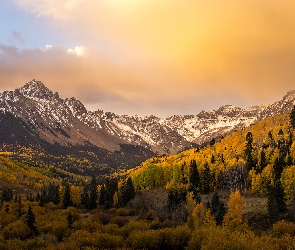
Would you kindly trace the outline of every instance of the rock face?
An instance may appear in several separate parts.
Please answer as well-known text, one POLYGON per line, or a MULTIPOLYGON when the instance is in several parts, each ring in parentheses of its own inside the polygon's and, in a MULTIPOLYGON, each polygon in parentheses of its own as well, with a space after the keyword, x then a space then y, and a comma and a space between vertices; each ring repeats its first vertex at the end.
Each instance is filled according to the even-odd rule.
MULTIPOLYGON (((68 147, 80 145, 91 145, 111 151, 119 150, 121 144, 139 145, 154 152, 162 153, 175 153, 186 148, 207 142, 214 138, 222 136, 238 128, 245 127, 262 119, 282 113, 290 112, 295 103, 295 91, 288 92, 282 100, 270 105, 255 106, 243 109, 230 105, 226 105, 209 112, 203 111, 196 115, 174 115, 164 119, 153 116, 137 116, 119 115, 99 110, 94 112, 88 111, 80 101, 73 98, 62 100, 57 93, 53 93, 40 81, 32 80, 20 88, 13 91, 6 91, 0 94, 0 111, 3 119, 3 114, 9 114, 23 122, 29 137, 36 138, 36 143, 40 140, 50 144, 57 144, 68 147)), ((17 137, 12 130, 10 135, 2 131, 1 144, 8 138, 17 137)))

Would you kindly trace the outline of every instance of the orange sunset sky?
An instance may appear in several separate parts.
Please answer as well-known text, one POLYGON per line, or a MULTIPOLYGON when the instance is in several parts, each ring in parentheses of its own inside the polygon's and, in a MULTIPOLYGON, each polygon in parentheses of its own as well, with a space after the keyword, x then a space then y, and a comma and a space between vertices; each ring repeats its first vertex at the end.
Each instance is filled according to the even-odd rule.
POLYGON ((295 0, 180 0, 17 0, 3 0, 0 5, 0 92, 17 88, 33 78, 40 80, 53 91, 58 91, 63 98, 74 96, 83 102, 87 108, 92 110, 101 109, 121 114, 155 115, 164 117, 174 114, 196 114, 203 110, 213 110, 224 104, 231 104, 242 107, 271 103, 281 99, 287 91, 295 89, 295 0))

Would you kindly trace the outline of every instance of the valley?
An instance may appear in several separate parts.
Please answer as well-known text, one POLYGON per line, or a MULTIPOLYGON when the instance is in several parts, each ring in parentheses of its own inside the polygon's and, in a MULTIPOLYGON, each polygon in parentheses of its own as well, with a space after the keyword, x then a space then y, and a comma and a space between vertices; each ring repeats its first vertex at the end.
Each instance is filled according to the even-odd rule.
POLYGON ((1 94, 0 111, 0 192, 1 196, 0 215, 0 248, 11 249, 179 249, 292 249, 295 244, 294 190, 295 176, 295 144, 294 137, 295 115, 293 92, 289 92, 282 100, 273 104, 243 110, 232 106, 224 106, 216 111, 202 112, 196 116, 177 116, 168 118, 119 116, 101 111, 93 112, 87 111, 79 101, 72 99, 62 100, 40 82, 33 81, 28 83, 21 89, 1 94))

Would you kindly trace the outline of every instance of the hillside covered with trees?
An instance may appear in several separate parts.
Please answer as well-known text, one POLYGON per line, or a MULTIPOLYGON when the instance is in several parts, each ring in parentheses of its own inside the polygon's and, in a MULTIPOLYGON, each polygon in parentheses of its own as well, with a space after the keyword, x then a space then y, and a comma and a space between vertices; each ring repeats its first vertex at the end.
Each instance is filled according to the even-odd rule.
POLYGON ((6 157, 0 157, 1 195, 0 218, 0 248, 11 249, 295 249, 295 220, 294 216, 295 178, 295 144, 294 140, 295 110, 290 115, 282 115, 264 120, 250 127, 238 130, 218 141, 212 140, 210 145, 188 150, 175 155, 151 158, 134 169, 111 175, 103 179, 96 175, 83 177, 47 164, 32 164, 33 160, 26 162, 12 161, 6 151, 1 154, 6 157))

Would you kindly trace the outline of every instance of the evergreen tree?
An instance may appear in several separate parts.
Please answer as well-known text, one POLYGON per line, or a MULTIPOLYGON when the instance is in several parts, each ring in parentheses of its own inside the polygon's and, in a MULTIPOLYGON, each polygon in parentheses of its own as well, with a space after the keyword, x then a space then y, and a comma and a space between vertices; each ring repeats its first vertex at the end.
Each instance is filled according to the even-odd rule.
POLYGON ((281 175, 283 171, 283 169, 285 165, 285 161, 280 157, 276 158, 273 168, 274 168, 274 176, 275 180, 277 180, 281 178, 281 175))
POLYGON ((215 191, 214 190, 213 195, 211 201, 211 210, 213 214, 215 214, 218 208, 219 202, 220 204, 220 199, 217 192, 215 191))
POLYGON ((10 202, 13 198, 13 194, 12 189, 8 188, 5 188, 2 193, 1 200, 3 202, 10 202))
POLYGON ((201 197, 197 191, 194 191, 193 193, 192 191, 194 200, 196 203, 197 204, 198 204, 202 202, 201 197))
POLYGON ((295 128, 295 105, 291 111, 289 119, 290 117, 290 123, 293 129, 295 128))
POLYGON ((207 162, 206 162, 204 166, 204 170, 202 174, 202 189, 203 193, 209 193, 210 189, 211 177, 209 166, 207 162))
POLYGON ((105 204, 105 198, 106 194, 105 185, 102 185, 100 192, 99 199, 99 205, 102 206, 105 204))
POLYGON ((215 158, 213 154, 212 153, 211 159, 211 163, 214 164, 215 162, 215 158))
POLYGON ((22 205, 21 200, 21 196, 19 196, 18 201, 18 217, 19 219, 22 215, 22 209, 21 211, 22 205))
POLYGON ((81 194, 81 205, 86 207, 87 208, 88 208, 89 200, 89 194, 90 190, 88 189, 90 189, 89 185, 84 185, 83 192, 81 194))
POLYGON ((217 192, 215 191, 214 191, 210 206, 211 207, 211 211, 214 217, 215 217, 216 223, 217 225, 221 225, 226 211, 224 204, 220 199, 217 192))
POLYGON ((253 145, 253 136, 251 132, 248 132, 246 136, 246 147, 245 151, 246 165, 247 170, 250 171, 255 164, 254 163, 253 157, 252 155, 253 147, 252 143, 253 145))
POLYGON ((64 208, 66 208, 70 206, 73 206, 73 203, 71 199, 70 191, 70 187, 69 183, 66 183, 65 188, 63 200, 63 204, 64 208))
POLYGON ((38 231, 35 225, 36 221, 35 220, 35 215, 33 211, 32 212, 32 207, 30 206, 29 205, 28 210, 26 217, 26 221, 25 222, 29 228, 30 228, 32 233, 34 236, 38 234, 38 231))
POLYGON ((210 146, 213 146, 214 145, 216 141, 215 142, 215 138, 212 138, 211 142, 210 140, 210 146))
POLYGON ((273 190, 273 194, 276 200, 276 202, 279 214, 280 213, 282 213, 286 211, 286 204, 284 198, 284 190, 281 183, 280 179, 277 179, 275 182, 273 190))
POLYGON ((56 186, 55 187, 55 188, 52 202, 57 205, 60 203, 60 196, 59 189, 59 185, 58 185, 56 186))
POLYGON ((273 223, 277 220, 278 220, 279 213, 278 208, 276 201, 276 197, 274 196, 273 191, 270 191, 268 195, 267 205, 268 215, 272 223, 273 223))
POLYGON ((189 180, 188 187, 188 192, 195 192, 197 191, 200 184, 200 178, 199 173, 197 167, 196 161, 194 160, 193 159, 190 163, 190 168, 189 177, 188 182, 189 180))
POLYGON ((68 228, 72 229, 73 221, 73 216, 71 212, 70 212, 67 217, 68 227, 68 228))
POLYGON ((224 217, 226 213, 226 209, 224 203, 220 201, 220 202, 218 206, 216 214, 214 215, 216 222, 217 225, 221 225, 223 221, 224 217))
POLYGON ((44 188, 41 193, 39 200, 39 206, 44 206, 47 202, 46 198, 47 196, 46 189, 44 188))
POLYGON ((131 200, 135 197, 135 191, 131 177, 129 177, 124 185, 122 185, 119 191, 119 193, 118 202, 119 206, 124 206, 131 200))
POLYGON ((90 190, 89 199, 88 208, 91 209, 95 209, 97 206, 98 193, 97 190, 97 182, 95 176, 93 176, 90 184, 90 190))
POLYGON ((292 166, 293 165, 293 161, 291 155, 289 154, 288 153, 286 162, 287 166, 292 166))
POLYGON ((187 192, 185 191, 169 190, 168 194, 167 207, 171 210, 172 210, 178 206, 186 202, 187 196, 187 192))
POLYGON ((264 148, 262 148, 260 155, 259 169, 258 167, 257 172, 260 173, 261 173, 263 169, 267 166, 266 154, 265 153, 264 148))

